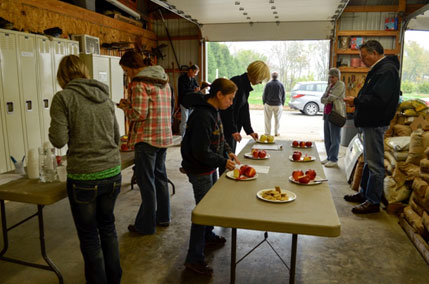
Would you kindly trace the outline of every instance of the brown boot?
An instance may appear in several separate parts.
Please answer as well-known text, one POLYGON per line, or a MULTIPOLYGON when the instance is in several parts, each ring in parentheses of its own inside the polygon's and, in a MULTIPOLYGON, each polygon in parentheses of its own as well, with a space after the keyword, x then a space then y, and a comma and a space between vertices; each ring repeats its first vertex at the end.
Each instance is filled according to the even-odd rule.
POLYGON ((372 204, 371 202, 367 201, 363 202, 363 203, 352 208, 352 212, 355 214, 364 214, 375 213, 379 212, 379 204, 372 204))

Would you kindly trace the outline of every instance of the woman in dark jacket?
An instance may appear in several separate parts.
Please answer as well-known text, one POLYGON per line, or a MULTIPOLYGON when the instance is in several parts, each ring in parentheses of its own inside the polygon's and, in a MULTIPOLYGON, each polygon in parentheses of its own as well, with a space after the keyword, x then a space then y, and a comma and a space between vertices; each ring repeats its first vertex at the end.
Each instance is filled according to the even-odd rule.
MULTIPOLYGON (((234 96, 237 89, 236 85, 232 81, 222 78, 218 78, 211 84, 210 93, 204 96, 201 94, 189 96, 194 102, 190 104, 194 109, 188 120, 187 125, 186 133, 182 142, 181 151, 183 160, 182 165, 193 187, 196 204, 197 205, 217 180, 217 168, 221 166, 231 170, 235 168, 235 164, 239 162, 224 139, 222 122, 218 111, 232 106, 234 96)), ((200 274, 211 275, 212 269, 208 267, 204 259, 204 250, 205 246, 214 245, 222 245, 226 242, 225 238, 215 235, 212 226, 207 226, 192 224, 190 240, 188 252, 185 264, 186 268, 200 274)))

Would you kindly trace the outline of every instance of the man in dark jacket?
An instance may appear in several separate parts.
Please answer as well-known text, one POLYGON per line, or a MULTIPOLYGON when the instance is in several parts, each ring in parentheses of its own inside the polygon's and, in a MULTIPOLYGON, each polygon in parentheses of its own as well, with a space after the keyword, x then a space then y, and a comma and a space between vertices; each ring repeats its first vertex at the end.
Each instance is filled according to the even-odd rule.
POLYGON ((184 137, 186 127, 186 123, 189 116, 191 112, 191 110, 183 105, 183 99, 186 94, 191 93, 198 92, 200 89, 198 84, 195 78, 199 72, 199 68, 196 64, 189 67, 188 71, 180 76, 178 80, 178 101, 180 106, 181 112, 180 134, 184 137))
POLYGON ((278 73, 273 71, 272 75, 272 79, 265 87, 262 98, 264 107, 265 131, 265 135, 271 135, 271 119, 274 113, 274 130, 275 136, 279 136, 280 119, 281 119, 283 108, 285 101, 285 92, 283 84, 278 80, 278 73))
POLYGON ((383 184, 385 172, 384 167, 384 134, 388 126, 396 111, 399 100, 400 91, 399 66, 399 59, 395 56, 384 56, 384 50, 381 44, 377 41, 373 40, 369 40, 360 47, 360 53, 362 61, 370 68, 363 87, 359 92, 356 98, 348 96, 344 99, 346 104, 356 107, 354 118, 355 126, 360 128, 363 134, 364 158, 365 162, 360 186, 360 190, 358 194, 344 196, 345 200, 351 202, 357 202, 361 204, 353 208, 352 212, 356 214, 362 214, 378 212, 384 184, 383 184))

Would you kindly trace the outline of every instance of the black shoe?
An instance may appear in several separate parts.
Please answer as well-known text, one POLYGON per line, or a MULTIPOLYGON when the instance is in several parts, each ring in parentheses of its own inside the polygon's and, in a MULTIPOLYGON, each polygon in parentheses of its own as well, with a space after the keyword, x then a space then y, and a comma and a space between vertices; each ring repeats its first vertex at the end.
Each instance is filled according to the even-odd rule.
POLYGON ((346 195, 345 194, 344 199, 349 202, 362 203, 366 201, 366 199, 359 193, 351 195, 346 195))
POLYGON ((219 247, 224 246, 225 242, 226 244, 226 239, 224 237, 216 235, 214 238, 209 239, 205 241, 205 248, 215 248, 219 247))
POLYGON ((157 226, 162 227, 169 227, 170 223, 171 222, 159 222, 158 221, 157 226))
POLYGON ((130 224, 128 227, 129 232, 141 235, 150 235, 152 234, 148 234, 137 231, 136 227, 135 226, 135 225, 130 224))
POLYGON ((379 212, 379 204, 372 204, 371 202, 367 201, 363 202, 363 203, 352 208, 352 212, 355 214, 364 214, 375 213, 379 212))
POLYGON ((213 269, 207 265, 204 261, 200 261, 198 262, 185 262, 185 264, 184 264, 186 268, 198 274, 211 276, 213 272, 213 269))

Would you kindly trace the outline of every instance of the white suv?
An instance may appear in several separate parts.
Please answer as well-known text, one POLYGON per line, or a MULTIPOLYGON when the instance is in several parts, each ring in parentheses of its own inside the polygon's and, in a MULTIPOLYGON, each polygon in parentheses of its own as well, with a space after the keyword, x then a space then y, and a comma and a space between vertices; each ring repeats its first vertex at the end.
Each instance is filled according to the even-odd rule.
POLYGON ((326 89, 327 85, 327 81, 309 81, 307 82, 300 82, 296 83, 291 92, 289 107, 298 110, 307 115, 314 115, 318 113, 323 111, 324 106, 320 101, 326 89))

